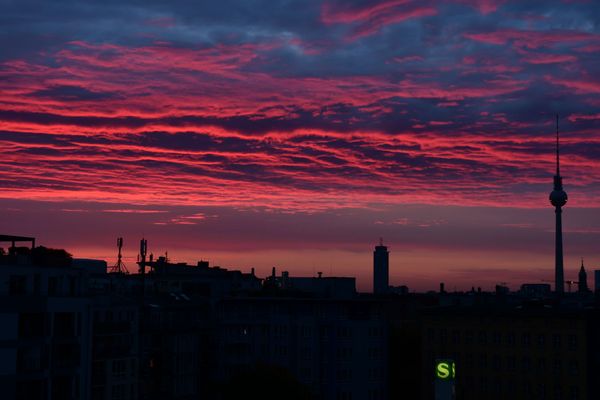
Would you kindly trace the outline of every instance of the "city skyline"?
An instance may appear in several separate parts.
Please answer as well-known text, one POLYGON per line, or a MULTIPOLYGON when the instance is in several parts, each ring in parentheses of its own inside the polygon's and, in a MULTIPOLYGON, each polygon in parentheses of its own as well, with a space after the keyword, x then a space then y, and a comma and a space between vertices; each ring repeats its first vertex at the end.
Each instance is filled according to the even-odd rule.
POLYGON ((258 1, 213 5, 106 2, 102 4, 64 1, 50 6, 42 2, 3 3, 0 66, 0 143, 3 148, 0 205, 3 233, 36 237, 41 245, 64 248, 77 257, 101 258, 112 264, 116 259, 115 238, 124 237, 124 263, 133 265, 142 236, 155 256, 168 251, 172 260, 194 262, 198 259, 267 276, 273 266, 296 275, 356 276, 359 290, 371 289, 372 248, 381 236, 390 250, 390 285, 407 285, 412 290, 436 290, 441 280, 449 290, 508 283, 511 287, 554 279, 554 213, 547 203, 554 170, 554 114, 560 114, 562 176, 570 198, 563 214, 564 278, 576 280, 582 256, 589 271, 600 266, 596 245, 600 239, 600 134, 600 84, 593 74, 598 64, 600 13, 586 1, 555 1, 523 5, 514 1, 454 1, 442 2, 291 2, 286 6, 258 1))

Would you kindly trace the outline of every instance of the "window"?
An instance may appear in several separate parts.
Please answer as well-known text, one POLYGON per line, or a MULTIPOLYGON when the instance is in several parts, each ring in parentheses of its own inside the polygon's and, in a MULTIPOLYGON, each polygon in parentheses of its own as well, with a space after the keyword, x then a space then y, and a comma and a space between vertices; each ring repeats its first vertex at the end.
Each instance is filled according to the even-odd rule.
POLYGON ((502 392, 502 382, 500 379, 496 379, 493 384, 494 389, 494 393, 497 394, 503 393, 502 392))
POLYGON ((309 347, 303 347, 302 350, 302 359, 307 360, 312 360, 312 349, 309 347))
POLYGON ((338 381, 347 382, 351 380, 352 378, 352 374, 350 369, 343 368, 336 370, 336 376, 338 381))
POLYGON ((448 335, 447 330, 445 329, 440 329, 440 343, 445 344, 447 343, 448 335))
POLYGON ((569 374, 573 376, 577 376, 579 373, 579 368, 578 361, 576 360, 571 360, 569 363, 569 374))
POLYGON ((544 374, 546 369, 546 359, 544 358, 539 358, 537 362, 537 372, 541 374, 544 374))
POLYGON ((279 345, 277 346, 275 346, 275 350, 274 352, 276 356, 283 357, 287 357, 288 353, 288 349, 287 346, 279 345))
POLYGON ((501 333, 496 331, 497 332, 494 332, 492 337, 492 341, 494 345, 500 345, 501 343, 501 337, 502 337, 501 333))
POLYGON ((46 381, 43 379, 36 380, 16 381, 16 399, 22 399, 47 398, 48 395, 47 390, 46 381))
POLYGON ((570 394, 569 398, 572 400, 579 400, 579 388, 576 386, 571 386, 570 389, 570 394))
POLYGON ((342 348, 337 348, 337 359, 341 361, 345 361, 349 360, 352 356, 352 348, 346 347, 340 347, 342 348))
POLYGON ((516 359, 514 356, 511 356, 507 357, 507 369, 511 371, 514 371, 516 368, 516 359))
POLYGON ((554 348, 558 348, 557 349, 561 347, 561 336, 558 334, 554 334, 553 337, 553 344, 554 348))
POLYGON ((123 400, 127 398, 127 385, 123 384, 119 384, 117 385, 113 385, 112 388, 112 399, 115 400, 123 400))
POLYGON ((127 368, 127 364, 125 359, 122 359, 118 360, 113 360, 112 365, 112 375, 117 378, 123 378, 126 376, 127 368))
POLYGON ((486 368, 487 366, 487 356, 485 355, 481 355, 479 359, 479 367, 482 368, 486 368))
POLYGON ((350 328, 346 327, 339 327, 337 330, 337 337, 340 338, 348 338, 352 336, 351 333, 352 333, 350 328))
POLYGON ((480 392, 485 393, 487 393, 488 389, 488 384, 487 377, 480 377, 479 388, 480 388, 480 392))
POLYGON ((46 335, 45 313, 20 313, 19 316, 19 338, 23 338, 42 337, 46 335))
POLYGON ((467 330, 465 333, 465 343, 467 344, 471 344, 473 343, 474 333, 472 330, 467 330))
POLYGON ((382 358, 382 354, 383 354, 382 348, 374 347, 372 347, 368 349, 369 359, 372 360, 378 360, 382 358))
POLYGON ((539 334, 537 337, 537 342, 538 346, 543 347, 545 344, 546 340, 546 336, 543 334, 539 334))
POLYGON ((48 280, 48 295, 51 296, 56 296, 58 293, 59 282, 58 281, 58 277, 49 277, 48 280))
POLYGON ((472 368, 474 364, 473 359, 473 355, 471 353, 467 353, 466 358, 466 367, 468 368, 472 368))
POLYGON ((301 376, 305 379, 308 380, 310 380, 312 376, 312 370, 309 368, 301 368, 300 371, 301 376))
POLYGON ((352 400, 352 394, 349 392, 341 390, 340 389, 337 393, 336 399, 339 400, 352 400))
POLYGON ((300 329, 300 333, 303 338, 308 338, 312 336, 312 328, 309 326, 302 326, 300 329))
POLYGON ((546 385, 544 384, 538 384, 537 387, 536 392, 537 390, 537 394, 536 398, 541 400, 542 399, 546 399, 546 385))
POLYGON ((485 345, 487 342, 487 335, 485 331, 480 331, 478 335, 478 340, 480 345, 485 345))
POLYGON ((435 337, 435 332, 433 328, 428 328, 427 330, 427 334, 428 342, 432 343, 434 341, 435 337))
POLYGON ((522 360, 522 370, 527 373, 530 372, 531 372, 531 359, 528 357, 523 357, 522 360))
POLYGON ((517 388, 515 381, 511 379, 511 380, 508 381, 507 384, 506 388, 509 395, 513 396, 516 394, 517 388))
POLYGON ((513 332, 511 332, 506 335, 506 341, 507 345, 512 346, 516 345, 515 344, 516 339, 515 338, 515 333, 513 332))
POLYGON ((578 339, 576 335, 572 334, 571 333, 568 337, 568 342, 569 350, 573 350, 572 351, 577 349, 578 339))
POLYGON ((562 384, 558 383, 556 383, 554 387, 554 398, 557 399, 563 399, 563 391, 562 384))
POLYGON ((494 355, 492 359, 492 365, 493 369, 497 371, 501 369, 501 359, 499 355, 494 355))
POLYGON ((460 332, 457 330, 453 330, 452 333, 452 343, 455 344, 459 344, 460 342, 460 332))
POLYGON ((69 277, 69 295, 71 296, 75 296, 76 292, 76 277, 69 277))
POLYGON ((39 273, 36 273, 34 276, 34 288, 33 290, 35 295, 40 295, 41 293, 41 277, 39 273))
POLYGON ((55 337, 71 337, 75 335, 75 313, 67 312, 58 312, 54 314, 54 331, 53 333, 55 337))
POLYGON ((9 295, 13 296, 16 295, 26 295, 26 275, 11 275, 9 279, 9 295))
POLYGON ((374 380, 380 380, 383 376, 382 368, 369 368, 368 373, 369 379, 373 381, 374 380))
POLYGON ((61 399, 65 399, 74 398, 73 393, 74 394, 72 378, 67 376, 63 377, 56 377, 52 378, 51 387, 51 398, 61 399))
POLYGON ((560 374, 562 371, 562 361, 559 359, 555 359, 553 365, 553 369, 555 374, 560 374))
POLYGON ((379 337, 383 336, 383 329, 378 327, 371 327, 373 328, 369 328, 368 332, 370 337, 379 337))
POLYGON ((379 389, 369 389, 369 400, 378 400, 382 399, 382 391, 379 389))

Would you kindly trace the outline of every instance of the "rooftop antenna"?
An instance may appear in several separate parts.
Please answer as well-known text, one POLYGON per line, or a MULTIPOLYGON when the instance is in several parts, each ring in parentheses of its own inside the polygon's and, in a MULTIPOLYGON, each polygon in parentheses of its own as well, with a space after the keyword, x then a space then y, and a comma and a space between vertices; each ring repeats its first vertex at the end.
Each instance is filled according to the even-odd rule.
POLYGON ((383 239, 381 236, 379 239, 379 245, 382 246, 383 246, 383 239))
POLYGON ((140 272, 143 276, 145 273, 145 269, 147 250, 147 241, 143 237, 140 241, 140 255, 139 253, 140 259, 140 272))
POLYGON ((123 237, 118 237, 117 240, 118 254, 117 263, 109 269, 109 273, 117 273, 121 274, 123 273, 128 274, 129 272, 126 267, 122 260, 122 255, 123 237))

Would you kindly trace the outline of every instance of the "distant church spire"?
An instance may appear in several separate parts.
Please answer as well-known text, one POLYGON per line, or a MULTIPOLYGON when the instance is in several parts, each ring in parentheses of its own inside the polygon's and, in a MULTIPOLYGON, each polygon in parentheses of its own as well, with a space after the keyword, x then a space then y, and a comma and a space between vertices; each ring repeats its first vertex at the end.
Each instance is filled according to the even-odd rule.
POLYGON ((578 277, 578 288, 580 293, 587 293, 589 289, 588 290, 587 281, 587 274, 584 267, 583 258, 581 260, 581 265, 578 277))
POLYGON ((551 203, 555 208, 556 221, 555 240, 555 289, 556 293, 560 294, 564 293, 564 278, 563 257, 562 234, 562 220, 561 216, 562 212, 562 208, 567 202, 568 198, 567 194, 563 189, 560 173, 559 142, 558 114, 556 117, 556 174, 554 177, 554 185, 553 190, 550 194, 549 199, 551 203))

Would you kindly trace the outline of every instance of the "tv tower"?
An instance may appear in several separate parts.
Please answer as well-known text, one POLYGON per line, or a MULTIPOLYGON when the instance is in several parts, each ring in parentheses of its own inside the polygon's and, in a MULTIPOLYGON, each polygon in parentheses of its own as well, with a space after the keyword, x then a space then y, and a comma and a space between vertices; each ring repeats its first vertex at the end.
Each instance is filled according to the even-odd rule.
POLYGON ((558 119, 558 114, 556 117, 556 174, 554 177, 554 188, 549 197, 550 202, 555 208, 556 223, 555 232, 555 291, 558 295, 564 293, 564 281, 563 258, 562 233, 562 220, 561 216, 562 212, 562 208, 567 202, 568 198, 567 194, 563 189, 562 182, 562 178, 560 175, 559 152, 559 142, 558 119))
POLYGON ((118 239, 117 237, 118 256, 117 263, 109 269, 109 273, 129 273, 125 265, 122 261, 122 254, 121 252, 123 244, 123 238, 119 237, 118 239))

